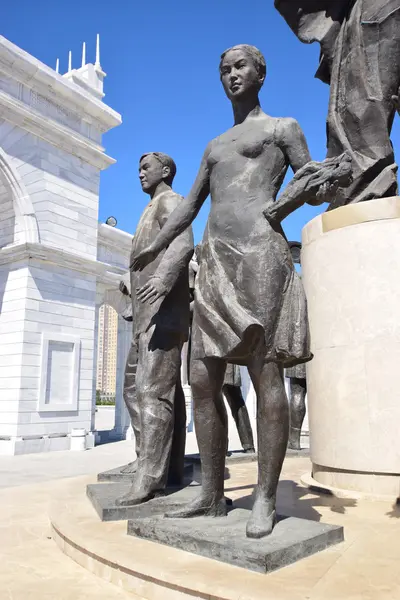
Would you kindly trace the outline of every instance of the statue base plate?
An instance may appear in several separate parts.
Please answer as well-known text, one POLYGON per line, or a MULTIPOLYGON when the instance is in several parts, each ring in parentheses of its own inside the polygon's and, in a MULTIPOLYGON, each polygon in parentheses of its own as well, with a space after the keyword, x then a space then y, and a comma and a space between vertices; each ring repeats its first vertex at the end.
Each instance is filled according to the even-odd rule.
POLYGON ((93 484, 87 486, 87 495, 96 511, 102 521, 128 520, 128 534, 257 572, 268 573, 325 549, 344 540, 343 527, 292 517, 278 516, 278 522, 271 535, 259 540, 246 538, 246 524, 250 516, 250 510, 234 508, 229 511, 227 517, 199 517, 188 519, 173 519, 164 517, 165 513, 174 510, 191 501, 199 492, 199 485, 190 485, 177 491, 172 488, 166 490, 166 495, 132 507, 118 507, 115 502, 129 490, 130 483, 115 483, 93 484))
MULTIPOLYGON (((125 473, 121 471, 128 465, 123 465, 113 469, 102 472, 98 474, 97 479, 100 482, 106 481, 111 482, 132 482, 135 476, 135 472, 131 473, 125 473)), ((193 473, 193 464, 190 462, 185 462, 184 469, 184 477, 192 477, 193 473)))
POLYGON ((102 521, 106 521, 127 520, 131 518, 135 518, 150 517, 156 515, 163 515, 166 511, 174 509, 191 500, 192 500, 200 484, 192 483, 182 488, 173 487, 165 489, 165 495, 160 496, 142 504, 129 507, 125 506, 118 506, 116 501, 128 492, 131 486, 131 482, 119 482, 117 483, 111 483, 89 484, 86 489, 86 493, 93 507, 102 521))
POLYGON ((128 534, 209 558, 261 573, 267 573, 288 565, 325 549, 344 540, 343 528, 339 526, 323 524, 315 521, 283 516, 278 517, 278 522, 270 536, 260 539, 250 539, 246 537, 246 525, 251 511, 237 508, 230 511, 227 517, 199 517, 188 519, 175 519, 165 518, 160 514, 144 518, 139 515, 128 521, 128 534))

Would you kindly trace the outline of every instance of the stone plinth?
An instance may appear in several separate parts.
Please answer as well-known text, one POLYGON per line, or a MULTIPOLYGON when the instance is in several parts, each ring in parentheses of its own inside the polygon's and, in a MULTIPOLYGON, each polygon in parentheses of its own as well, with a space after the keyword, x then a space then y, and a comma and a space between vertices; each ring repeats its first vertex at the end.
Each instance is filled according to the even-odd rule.
POLYGON ((219 561, 263 573, 271 572, 343 541, 343 527, 295 517, 278 517, 278 522, 272 534, 260 540, 248 539, 245 534, 247 521, 250 515, 250 510, 236 507, 227 498, 228 516, 219 518, 201 517, 190 519, 178 519, 164 518, 164 514, 178 509, 194 499, 199 493, 198 486, 188 486, 177 491, 171 489, 167 490, 165 495, 136 506, 121 507, 115 502, 129 490, 129 483, 114 483, 91 484, 87 485, 87 496, 100 519, 107 522, 128 520, 128 534, 219 561))
MULTIPOLYGON (((135 476, 135 472, 131 473, 123 471, 129 465, 125 465, 106 471, 99 473, 97 478, 99 482, 126 482, 131 483, 135 476)), ((184 477, 192 477, 193 473, 193 463, 188 460, 184 466, 184 477)))
POLYGON ((162 495, 142 504, 134 506, 118 506, 117 500, 126 494, 129 490, 131 486, 130 482, 123 482, 94 484, 88 484, 86 492, 88 497, 93 507, 102 521, 112 521, 127 520, 133 518, 140 518, 163 514, 168 511, 175 510, 180 507, 183 503, 191 501, 198 492, 197 484, 192 486, 188 485, 182 489, 176 488, 167 488, 164 495, 162 495))
POLYGON ((245 533, 250 511, 238 508, 230 511, 226 517, 215 518, 209 517, 199 517, 191 519, 177 519, 165 518, 160 514, 145 518, 141 515, 128 521, 128 534, 163 544, 216 560, 254 571, 266 573, 276 570, 327 548, 344 540, 342 527, 293 517, 280 517, 271 535, 257 540, 247 538, 245 533))
POLYGON ((338 488, 374 496, 398 496, 400 483, 400 449, 399 438, 400 406, 396 376, 400 362, 400 198, 393 197, 343 207, 318 216, 303 229, 302 270, 308 305, 312 345, 314 360, 307 365, 308 398, 312 471, 314 481, 329 489, 338 488))

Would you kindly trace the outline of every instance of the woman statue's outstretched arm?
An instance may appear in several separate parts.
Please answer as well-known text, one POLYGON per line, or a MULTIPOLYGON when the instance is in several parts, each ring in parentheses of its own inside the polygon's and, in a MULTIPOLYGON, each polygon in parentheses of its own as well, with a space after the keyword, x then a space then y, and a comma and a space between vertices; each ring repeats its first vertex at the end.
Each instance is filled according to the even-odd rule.
POLYGON ((198 174, 189 195, 182 202, 172 213, 154 241, 149 247, 134 256, 130 268, 134 271, 141 271, 158 256, 159 253, 165 248, 191 224, 197 215, 201 207, 209 194, 210 189, 209 184, 209 177, 207 165, 207 161, 210 150, 210 145, 209 143, 203 156, 198 174))
POLYGON ((292 212, 306 203, 317 205, 331 201, 335 195, 338 187, 347 187, 351 181, 351 161, 347 153, 321 162, 312 161, 304 135, 298 123, 293 119, 282 119, 281 131, 278 137, 279 142, 288 162, 295 174, 280 197, 275 201, 270 203, 263 212, 268 221, 280 223, 284 219, 292 212))

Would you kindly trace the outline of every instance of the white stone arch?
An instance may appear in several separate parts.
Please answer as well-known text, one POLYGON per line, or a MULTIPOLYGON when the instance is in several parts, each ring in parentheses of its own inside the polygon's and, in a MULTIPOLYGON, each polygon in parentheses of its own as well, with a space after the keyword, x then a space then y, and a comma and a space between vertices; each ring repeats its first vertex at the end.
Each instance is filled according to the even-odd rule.
POLYGON ((24 184, 17 170, 11 163, 8 156, 4 150, 0 148, 0 192, 3 191, 3 194, 0 193, 0 248, 6 246, 18 243, 39 243, 40 239, 38 226, 33 204, 24 184))

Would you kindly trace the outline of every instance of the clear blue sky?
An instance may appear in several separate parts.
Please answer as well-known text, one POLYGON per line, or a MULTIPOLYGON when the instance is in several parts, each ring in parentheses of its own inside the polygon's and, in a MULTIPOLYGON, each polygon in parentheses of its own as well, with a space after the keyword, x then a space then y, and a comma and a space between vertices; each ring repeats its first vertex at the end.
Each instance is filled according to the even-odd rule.
MULTIPOLYGON (((187 194, 195 177, 206 143, 232 125, 231 107, 223 92, 218 73, 219 56, 226 48, 239 43, 247 43, 259 47, 266 57, 268 73, 261 95, 262 109, 274 116, 291 116, 299 121, 305 133, 313 159, 324 159, 326 146, 325 125, 329 87, 313 77, 318 65, 319 47, 315 44, 308 46, 300 43, 274 8, 272 0, 182 0, 140 2, 136 0, 69 0, 65 2, 54 0, 13 0, 1 14, 1 34, 54 69, 58 56, 62 73, 67 70, 68 51, 73 50, 73 67, 80 67, 82 42, 87 41, 87 61, 94 62, 96 32, 101 34, 101 64, 108 76, 105 80, 105 102, 122 115, 123 124, 105 135, 103 141, 107 153, 117 159, 117 163, 101 174, 99 219, 103 220, 112 214, 118 219, 118 227, 133 233, 140 215, 148 200, 141 190, 137 176, 138 157, 146 151, 161 151, 169 154, 176 160, 178 171, 174 185, 177 192, 187 194)), ((289 240, 299 239, 302 226, 325 208, 308 206, 300 209, 283 223, 289 240)), ((201 239, 209 208, 206 204, 194 224, 196 241, 201 239)), ((397 123, 393 135, 396 149, 399 128, 397 123)))

